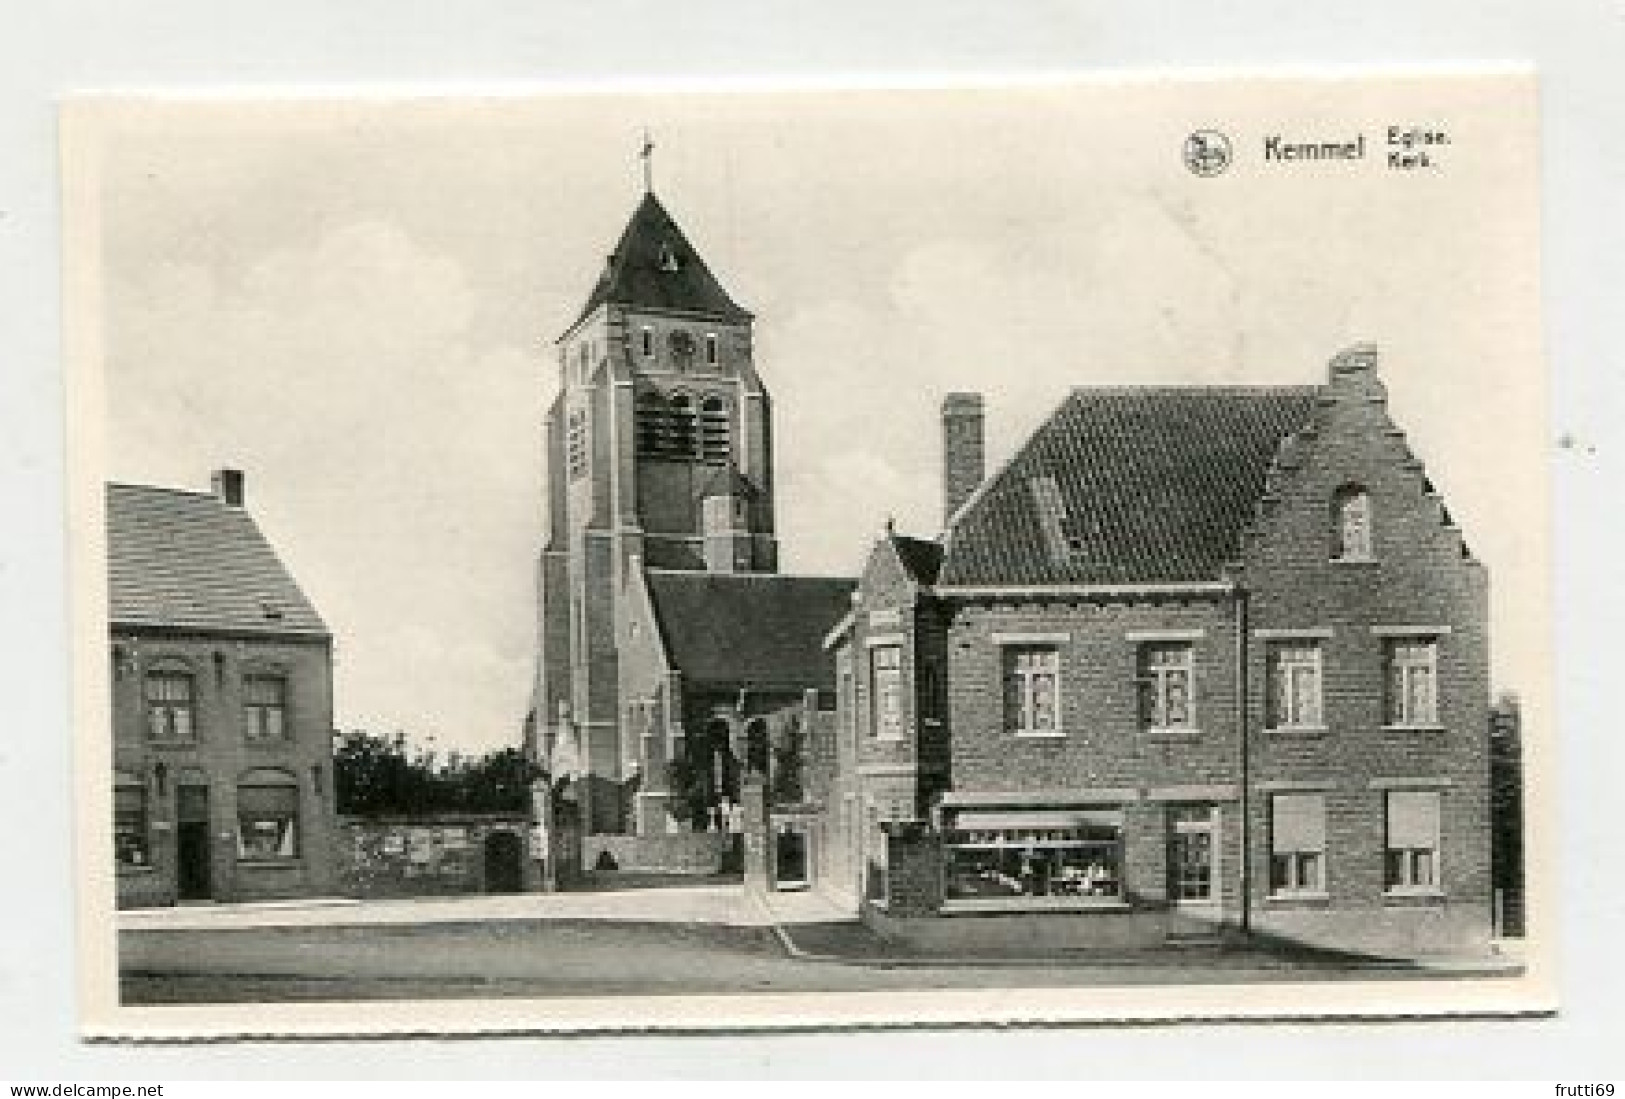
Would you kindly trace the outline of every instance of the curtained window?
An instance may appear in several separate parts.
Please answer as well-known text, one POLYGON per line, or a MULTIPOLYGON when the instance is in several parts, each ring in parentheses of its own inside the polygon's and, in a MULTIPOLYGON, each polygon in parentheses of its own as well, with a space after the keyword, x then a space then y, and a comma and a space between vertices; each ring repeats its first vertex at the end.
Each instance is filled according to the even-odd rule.
POLYGON ((248 740, 260 742, 286 740, 288 736, 287 717, 287 682, 283 677, 272 675, 252 675, 244 679, 245 736, 248 740))
POLYGON ((238 818, 238 858, 247 861, 287 860, 298 857, 299 790, 292 777, 279 772, 251 772, 237 790, 238 818))
POLYGON ((169 670, 156 670, 146 674, 145 683, 149 738, 155 740, 187 741, 196 740, 195 703, 195 684, 193 675, 185 672, 169 670))
POLYGON ((1012 645, 1002 650, 1006 729, 1017 735, 1058 735, 1061 731, 1059 704, 1059 650, 1052 646, 1012 645))
POLYGON ((1184 730, 1194 728, 1193 703, 1193 648, 1188 642, 1145 644, 1140 650, 1141 725, 1149 730, 1184 730))
POLYGON ((1387 724, 1404 726, 1422 726, 1435 724, 1438 720, 1437 695, 1437 643, 1431 638, 1390 639, 1386 647, 1387 679, 1387 724))
POLYGON ((1318 728, 1324 725, 1321 686, 1321 648, 1313 642, 1291 642, 1271 645, 1269 652, 1269 668, 1268 698, 1270 709, 1269 722, 1270 728, 1318 728))

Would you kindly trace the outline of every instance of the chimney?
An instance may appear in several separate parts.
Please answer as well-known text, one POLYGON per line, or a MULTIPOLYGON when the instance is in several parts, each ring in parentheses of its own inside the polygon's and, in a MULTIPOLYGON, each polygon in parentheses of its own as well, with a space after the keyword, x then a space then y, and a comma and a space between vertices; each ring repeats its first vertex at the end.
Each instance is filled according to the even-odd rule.
POLYGON ((977 393, 956 392, 948 394, 943 400, 942 411, 943 432, 944 524, 953 516, 983 480, 985 471, 983 396, 977 393))
POLYGON ((211 479, 213 493, 229 507, 240 508, 244 507, 244 495, 245 479, 242 470, 222 468, 213 471, 211 479))

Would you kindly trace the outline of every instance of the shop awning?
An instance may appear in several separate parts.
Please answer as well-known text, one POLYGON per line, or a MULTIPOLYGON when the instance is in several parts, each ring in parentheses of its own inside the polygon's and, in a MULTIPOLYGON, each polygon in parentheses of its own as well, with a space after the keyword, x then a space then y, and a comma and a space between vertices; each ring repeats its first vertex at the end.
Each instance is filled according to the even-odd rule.
POLYGON ((1123 815, 1119 809, 1095 809, 1031 810, 960 810, 951 818, 951 827, 958 830, 1071 829, 1086 827, 1122 827, 1123 815))

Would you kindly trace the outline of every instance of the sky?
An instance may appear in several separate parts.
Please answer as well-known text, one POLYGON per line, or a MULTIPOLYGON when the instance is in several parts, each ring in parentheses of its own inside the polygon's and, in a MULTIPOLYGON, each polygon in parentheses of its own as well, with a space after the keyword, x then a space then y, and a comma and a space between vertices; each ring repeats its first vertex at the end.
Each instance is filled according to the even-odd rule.
POLYGON ((756 314, 756 363, 774 398, 778 523, 785 572, 852 575, 887 520, 926 537, 940 529, 939 400, 952 389, 985 393, 992 468, 1077 384, 1313 384, 1337 350, 1360 340, 1379 344, 1391 408, 1491 575, 1493 683, 1510 690, 1546 657, 1546 415, 1540 347, 1533 93, 1527 81, 1481 78, 1343 79, 1095 83, 940 90, 572 92, 482 99, 176 100, 106 104, 84 128, 92 197, 81 240, 94 251, 105 408, 75 411, 104 421, 107 478, 203 490, 219 465, 246 470, 248 506, 335 633, 336 725, 407 734, 473 752, 517 742, 534 661, 534 563, 542 535, 541 417, 557 386, 554 340, 578 312, 642 191, 637 149, 650 130, 655 190, 733 297, 756 314), (1371 148, 1363 163, 1265 163, 1263 139, 1344 140, 1362 132, 1371 148), (1398 172, 1385 166, 1387 127, 1427 126, 1449 135, 1430 169, 1398 172), (1222 129, 1237 153, 1227 173, 1199 179, 1180 162, 1187 133, 1222 129))

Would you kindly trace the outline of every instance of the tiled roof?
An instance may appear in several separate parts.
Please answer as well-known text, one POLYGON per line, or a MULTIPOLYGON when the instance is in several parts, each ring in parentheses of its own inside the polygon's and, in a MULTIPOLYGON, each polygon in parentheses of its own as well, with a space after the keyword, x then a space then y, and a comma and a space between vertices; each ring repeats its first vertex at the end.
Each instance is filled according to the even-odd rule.
POLYGON ((214 495, 147 486, 112 484, 106 486, 111 618, 113 624, 243 632, 328 634, 328 629, 247 512, 227 505, 214 495))
POLYGON ((849 608, 856 581, 842 578, 796 577, 771 574, 730 574, 652 569, 647 572, 648 587, 669 659, 689 683, 757 684, 762 686, 834 688, 834 668, 820 641, 849 608))
POLYGON ((895 534, 890 536, 893 547, 904 568, 912 579, 919 584, 928 585, 935 583, 943 556, 941 543, 934 541, 929 541, 895 534))
POLYGON ((1076 389, 1003 470, 981 486, 950 524, 939 582, 946 585, 1008 585, 1196 581, 1218 579, 1223 565, 1236 556, 1242 528, 1254 517, 1270 466, 1283 439, 1311 421, 1318 387, 1269 388, 1175 387, 1076 389))
POLYGON ((750 319, 750 313, 733 302, 656 197, 647 192, 634 213, 577 321, 605 302, 709 315, 734 324, 750 319))

